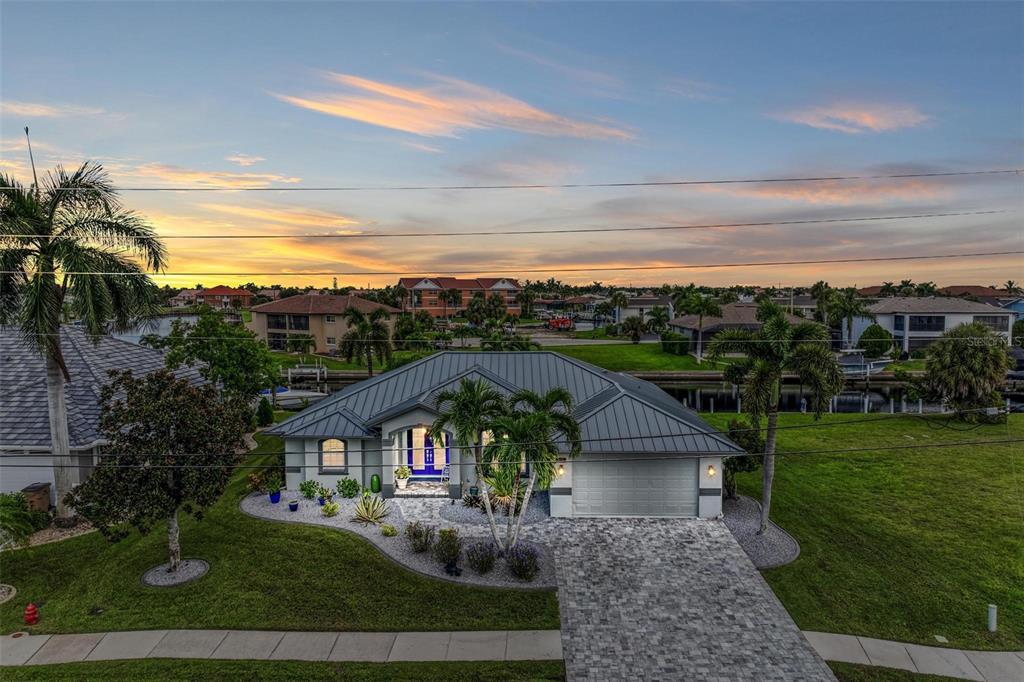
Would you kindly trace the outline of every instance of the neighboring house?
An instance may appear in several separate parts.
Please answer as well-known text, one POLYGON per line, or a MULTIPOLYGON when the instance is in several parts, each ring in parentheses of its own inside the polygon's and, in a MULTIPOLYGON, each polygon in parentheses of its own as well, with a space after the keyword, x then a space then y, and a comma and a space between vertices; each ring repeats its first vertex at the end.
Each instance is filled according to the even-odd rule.
POLYGON ((1010 297, 1001 299, 999 306, 1003 309, 1012 312, 1015 316, 1015 320, 1024 318, 1024 298, 1018 297, 1010 297))
MULTIPOLYGON (((982 323, 1005 338, 1008 344, 1014 313, 998 307, 965 299, 949 297, 893 297, 882 299, 867 308, 875 317, 875 322, 894 335, 895 344, 905 352, 911 352, 927 346, 947 331, 961 324, 977 322, 982 323)), ((872 320, 865 318, 855 318, 853 339, 858 339, 863 331, 872 324, 872 320)))
MULTIPOLYGON (((705 348, 710 340, 719 332, 726 329, 736 329, 750 331, 756 331, 760 329, 762 324, 757 318, 758 305, 753 303, 732 303, 720 306, 722 316, 703 316, 702 326, 698 326, 701 321, 698 315, 685 315, 670 321, 669 326, 671 330, 682 334, 695 341, 698 336, 698 330, 702 329, 702 341, 705 348)), ((797 324, 808 321, 793 314, 785 313, 786 320, 793 324, 797 324)))
POLYGON ((807 295, 795 295, 793 296, 787 296, 775 297, 771 300, 784 310, 798 315, 812 320, 817 309, 817 301, 813 296, 807 295))
MULTIPOLYGON (((3 378, 0 396, 0 492, 18 491, 35 482, 51 483, 51 502, 55 502, 54 477, 52 466, 50 426, 47 396, 45 360, 37 351, 24 343, 17 329, 0 327, 0 374, 3 378)), ((61 329, 61 348, 72 380, 65 386, 71 453, 78 465, 73 474, 76 483, 88 477, 105 443, 99 432, 100 404, 100 389, 108 381, 108 371, 112 369, 130 369, 138 376, 166 367, 163 352, 105 336, 94 343, 81 328, 66 326, 61 329)), ((174 373, 199 385, 203 381, 197 369, 183 368, 174 373)))
POLYGON ((397 286, 407 290, 407 295, 403 303, 403 310, 414 313, 424 309, 435 317, 454 316, 464 311, 469 302, 476 293, 481 293, 487 298, 497 295, 504 300, 508 313, 518 316, 521 310, 517 297, 522 288, 516 279, 508 278, 484 278, 466 279, 450 277, 437 277, 433 278, 401 278, 397 286), (445 303, 438 296, 443 291, 447 292, 455 298, 445 303))
POLYGON ((628 305, 618 311, 618 322, 621 322, 627 318, 637 316, 646 322, 647 318, 647 313, 656 307, 662 307, 667 308, 670 320, 674 315, 674 306, 672 296, 641 295, 628 298, 628 305))
POLYGON ((195 295, 195 304, 206 305, 215 309, 246 309, 250 307, 253 295, 251 291, 223 286, 217 286, 197 291, 195 295))
POLYGON ((556 479, 549 490, 552 516, 639 516, 716 517, 721 514, 722 457, 744 452, 736 445, 655 385, 551 352, 512 352, 500 353, 447 351, 439 353, 346 388, 265 432, 285 439, 287 488, 294 491, 303 480, 314 479, 332 488, 341 477, 351 477, 369 487, 375 474, 381 478, 384 497, 395 495, 394 468, 403 465, 411 467, 413 480, 440 481, 446 472, 451 478, 438 494, 458 499, 475 480, 472 453, 461 453, 450 433, 442 444, 433 442, 427 433, 437 414, 437 395, 444 390, 457 390, 462 379, 484 380, 506 396, 522 388, 540 393, 562 386, 572 394, 583 441, 583 454, 576 460, 564 461, 565 473, 556 479))
POLYGON ((196 304, 196 294, 203 290, 199 289, 184 289, 170 299, 169 304, 171 307, 178 308, 192 306, 196 304))
POLYGON ((352 307, 368 314, 377 309, 388 310, 391 328, 400 310, 351 295, 335 295, 311 293, 289 297, 255 306, 251 311, 253 320, 245 325, 274 350, 287 350, 288 336, 299 335, 308 335, 314 338, 314 353, 332 353, 337 351, 348 328, 344 318, 345 311, 352 307))
POLYGON ((275 301, 280 299, 281 295, 281 291, 278 289, 260 289, 256 295, 267 299, 271 301, 275 301))
POLYGON ((1005 289, 1000 289, 988 286, 972 285, 954 285, 938 288, 938 294, 943 296, 967 298, 992 305, 999 305, 1001 300, 1004 300, 1010 296, 1005 289))

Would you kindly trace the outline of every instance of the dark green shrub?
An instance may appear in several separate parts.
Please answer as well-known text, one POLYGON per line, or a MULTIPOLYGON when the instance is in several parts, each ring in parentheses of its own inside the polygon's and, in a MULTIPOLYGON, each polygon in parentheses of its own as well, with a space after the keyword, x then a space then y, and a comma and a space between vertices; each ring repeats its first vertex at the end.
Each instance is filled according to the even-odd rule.
POLYGON ((304 497, 311 500, 317 497, 320 487, 318 481, 311 479, 303 480, 299 485, 299 490, 304 497))
POLYGON ((477 573, 482 575, 491 571, 496 563, 497 555, 497 550, 493 542, 489 541, 481 541, 471 544, 466 550, 466 560, 469 566, 477 573))
POLYGON ((273 424, 274 418, 274 414, 273 409, 269 401, 266 397, 261 397, 256 413, 257 424, 261 427, 265 427, 273 424))
POLYGON ((359 494, 361 487, 359 483, 355 479, 349 478, 339 479, 336 487, 338 494, 345 498, 352 498, 359 494))
POLYGON ((872 359, 881 357, 887 354, 893 347, 893 335, 878 324, 872 324, 864 330, 858 341, 858 347, 865 351, 865 356, 872 359))
MULTIPOLYGON (((725 458, 723 462, 723 495, 729 499, 736 499, 736 486, 735 477, 736 473, 756 471, 761 465, 764 458, 759 454, 755 456, 741 456, 725 458)), ((752 427, 745 419, 734 418, 729 421, 728 434, 730 439, 749 453, 764 453, 764 440, 761 431, 752 427)))
POLYGON ((532 581, 536 576, 539 571, 539 564, 537 551, 531 546, 518 544, 506 553, 506 561, 510 571, 516 577, 525 581, 532 581))
POLYGON ((681 355, 689 354, 690 342, 689 338, 682 334, 665 330, 660 336, 662 351, 670 354, 681 355))
POLYGON ((927 355, 927 348, 918 348, 910 352, 910 359, 925 359, 927 355))
POLYGON ((442 564, 446 566, 453 566, 457 564, 462 552, 463 544, 463 540, 459 535, 457 529, 451 528, 447 528, 439 531, 437 540, 433 548, 433 553, 436 559, 442 564))
POLYGON ((462 500, 463 506, 470 508, 481 508, 483 505, 483 498, 478 494, 474 495, 468 492, 463 495, 462 500))
POLYGON ((405 533, 414 552, 420 553, 428 551, 433 546, 435 537, 435 531, 434 527, 418 521, 406 525, 405 533))

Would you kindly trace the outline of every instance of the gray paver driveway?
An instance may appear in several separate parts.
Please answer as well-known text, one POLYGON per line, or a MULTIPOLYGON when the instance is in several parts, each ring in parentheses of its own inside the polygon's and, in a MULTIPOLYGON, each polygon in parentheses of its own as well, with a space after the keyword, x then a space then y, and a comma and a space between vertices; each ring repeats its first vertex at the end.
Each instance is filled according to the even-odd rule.
POLYGON ((556 561, 566 671, 569 680, 835 680, 830 670, 811 647, 722 521, 638 519, 593 519, 560 524, 556 561))

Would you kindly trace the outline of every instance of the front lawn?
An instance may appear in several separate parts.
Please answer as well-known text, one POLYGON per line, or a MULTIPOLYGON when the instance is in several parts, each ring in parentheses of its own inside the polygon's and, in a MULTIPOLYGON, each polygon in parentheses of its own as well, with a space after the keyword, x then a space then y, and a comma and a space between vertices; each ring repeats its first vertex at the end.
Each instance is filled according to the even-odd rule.
POLYGON ((554 351, 614 371, 721 371, 725 363, 706 360, 699 364, 693 355, 675 355, 662 351, 660 343, 646 343, 640 344, 624 343, 622 344, 588 344, 557 346, 545 346, 543 350, 554 351))
MULTIPOLYGON (((792 564, 763 573, 801 629, 860 635, 936 646, 935 634, 948 637, 949 646, 970 649, 1024 649, 1024 449, 1019 444, 982 446, 972 445, 930 449, 779 457, 773 491, 772 518, 799 541, 802 555, 792 564), (988 603, 999 605, 999 633, 992 635, 985 630, 988 603)), ((1024 415, 1013 415, 1008 425, 983 426, 972 430, 943 418, 903 417, 879 420, 877 415, 840 415, 823 416, 822 422, 865 422, 779 431, 778 450, 796 451, 1024 438, 1024 415)), ((760 499, 760 471, 739 476, 740 492, 760 499)), ((782 425, 813 423, 809 415, 785 414, 779 418, 782 425)), ((724 429, 732 415, 704 415, 714 425, 724 429)))
MULTIPOLYGON (((195 582, 173 589, 145 587, 139 579, 146 570, 166 561, 166 533, 160 526, 143 538, 135 534, 113 545, 97 533, 27 549, 0 553, 0 576, 19 590, 15 598, 0 606, 0 631, 65 632, 177 628, 406 631, 500 629, 556 629, 560 626, 555 592, 474 588, 424 577, 399 566, 361 538, 327 528, 269 522, 243 515, 238 506, 249 470, 239 470, 227 492, 201 522, 182 518, 182 556, 205 558, 211 565, 210 573, 195 582), (20 619, 29 600, 40 606, 40 625, 27 629, 20 619)), ((257 435, 262 453, 282 451, 281 439, 257 435)), ((247 460, 249 464, 270 462, 272 456, 247 460)))
POLYGON ((307 682, 383 682, 393 680, 467 680, 503 682, 543 680, 564 680, 564 666, 561 661, 451 662, 341 663, 324 662, 142 659, 144 660, 90 662, 52 665, 0 668, 4 680, 8 682, 65 680, 84 681, 127 680, 153 682, 164 682, 168 680, 246 680, 276 682, 291 680, 307 682))

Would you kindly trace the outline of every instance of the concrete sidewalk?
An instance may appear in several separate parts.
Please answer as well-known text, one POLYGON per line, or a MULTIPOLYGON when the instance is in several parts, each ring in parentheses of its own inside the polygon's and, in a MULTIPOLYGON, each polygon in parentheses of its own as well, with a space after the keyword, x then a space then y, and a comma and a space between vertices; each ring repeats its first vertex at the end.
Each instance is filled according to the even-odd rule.
POLYGON ((2 636, 0 640, 0 665, 9 666, 67 663, 86 661, 156 658, 290 660, 313 661, 445 661, 562 660, 560 631, 495 631, 379 633, 375 632, 307 632, 208 630, 153 630, 84 634, 2 636))
POLYGON ((985 652, 926 646, 848 635, 805 631, 804 635, 821 657, 828 661, 833 661, 901 669, 912 672, 985 682, 1019 682, 1024 679, 1024 652, 985 652))

